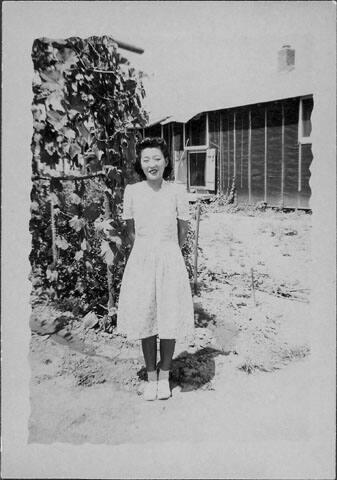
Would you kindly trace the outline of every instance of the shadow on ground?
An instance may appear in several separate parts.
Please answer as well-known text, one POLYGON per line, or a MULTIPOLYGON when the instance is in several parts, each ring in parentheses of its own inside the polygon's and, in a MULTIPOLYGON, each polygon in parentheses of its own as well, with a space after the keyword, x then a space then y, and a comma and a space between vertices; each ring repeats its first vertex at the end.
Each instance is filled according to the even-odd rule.
MULTIPOLYGON (((206 347, 199 350, 194 353, 183 352, 176 357, 172 362, 172 366, 170 376, 170 387, 173 389, 179 386, 182 392, 186 392, 203 388, 207 389, 215 375, 215 363, 214 358, 220 355, 227 355, 228 353, 210 347, 206 347)), ((141 380, 147 380, 147 375, 145 367, 144 367, 136 373, 141 380)))

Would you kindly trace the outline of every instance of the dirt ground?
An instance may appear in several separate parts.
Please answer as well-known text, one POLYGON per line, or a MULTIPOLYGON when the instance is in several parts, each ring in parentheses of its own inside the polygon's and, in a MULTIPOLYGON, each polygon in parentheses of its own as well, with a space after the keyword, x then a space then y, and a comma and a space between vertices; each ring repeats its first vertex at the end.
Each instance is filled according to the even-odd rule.
MULTIPOLYGON (((178 345, 174 357, 171 380, 172 398, 166 401, 145 402, 142 396, 145 374, 139 342, 131 345, 121 336, 101 332, 69 316, 68 326, 50 335, 33 327, 30 350, 31 380, 30 390, 31 410, 29 425, 29 442, 49 444, 54 442, 119 444, 177 440, 194 442, 230 438, 244 441, 261 440, 303 440, 309 436, 310 388, 310 287, 309 283, 311 215, 297 212, 292 213, 247 211, 214 211, 210 208, 200 216, 199 291, 194 297, 196 331, 194 344, 184 350, 178 345)), ((44 316, 51 320, 58 315, 49 306, 34 311, 35 325, 44 316)))

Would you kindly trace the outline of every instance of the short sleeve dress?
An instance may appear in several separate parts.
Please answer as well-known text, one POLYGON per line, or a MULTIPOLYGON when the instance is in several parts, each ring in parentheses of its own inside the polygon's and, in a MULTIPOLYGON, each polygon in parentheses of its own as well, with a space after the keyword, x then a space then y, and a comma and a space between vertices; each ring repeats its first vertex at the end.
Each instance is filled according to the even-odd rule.
POLYGON ((160 191, 153 191, 146 181, 126 186, 124 196, 123 219, 134 219, 135 225, 135 241, 123 274, 118 305, 117 322, 117 333, 125 334, 130 341, 156 335, 160 338, 173 338, 184 344, 193 338, 194 322, 193 304, 191 290, 185 263, 178 242, 177 219, 189 220, 189 211, 186 193, 177 185, 163 181, 160 191))

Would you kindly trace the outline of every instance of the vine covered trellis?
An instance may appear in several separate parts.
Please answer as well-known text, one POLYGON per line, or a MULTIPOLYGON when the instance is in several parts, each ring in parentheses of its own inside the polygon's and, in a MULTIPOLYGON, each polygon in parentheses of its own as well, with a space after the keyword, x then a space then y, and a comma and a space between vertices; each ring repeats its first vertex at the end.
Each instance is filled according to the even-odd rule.
POLYGON ((70 298, 78 298, 84 311, 107 301, 109 314, 113 313, 122 270, 128 251, 125 228, 121 219, 121 205, 125 183, 133 180, 132 158, 137 129, 145 126, 147 115, 142 106, 142 100, 145 95, 141 72, 137 72, 120 53, 117 43, 110 37, 104 36, 85 39, 75 37, 64 40, 38 39, 34 41, 32 52, 34 71, 32 112, 33 116, 33 133, 31 146, 33 155, 32 172, 31 213, 32 252, 30 256, 33 276, 33 287, 39 288, 52 298, 62 300, 65 304, 70 298), (44 167, 49 167, 49 174, 45 173, 44 167))

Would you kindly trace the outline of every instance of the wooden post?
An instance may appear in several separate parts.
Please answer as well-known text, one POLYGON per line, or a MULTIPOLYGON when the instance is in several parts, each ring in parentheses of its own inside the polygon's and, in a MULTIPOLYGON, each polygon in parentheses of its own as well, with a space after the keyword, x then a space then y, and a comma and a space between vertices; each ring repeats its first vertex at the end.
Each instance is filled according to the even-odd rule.
POLYGON ((50 194, 50 198, 51 202, 50 201, 51 215, 51 223, 52 243, 52 250, 53 262, 54 266, 56 266, 58 258, 58 252, 56 244, 56 229, 55 220, 54 203, 53 192, 51 192, 49 187, 50 194))
MULTIPOLYGON (((112 273, 108 264, 107 265, 107 272, 108 294, 108 313, 114 306, 113 293, 113 278, 112 273)), ((104 191, 104 218, 106 219, 110 219, 111 217, 111 212, 108 193, 104 191)))
POLYGON ((240 166, 241 170, 240 177, 241 175, 241 181, 240 183, 241 187, 242 190, 243 186, 243 113, 241 112, 241 148, 240 166))
MULTIPOLYGON (((175 145, 174 128, 174 124, 172 124, 171 127, 171 139, 172 143, 171 148, 171 158, 174 164, 175 160, 175 156, 174 153, 175 149, 175 145)), ((175 177, 174 175, 174 180, 176 181, 175 177)), ((173 171, 174 173, 174 169, 173 167, 173 171)), ((175 165, 172 166, 175 167, 175 165)))
POLYGON ((230 141, 229 122, 229 114, 228 112, 227 121, 227 137, 228 141, 227 156, 227 163, 228 169, 227 176, 228 174, 227 185, 227 189, 228 189, 227 193, 229 193, 230 183, 230 141))
POLYGON ((252 295, 255 308, 256 306, 256 299, 255 294, 254 277, 253 268, 251 268, 251 279, 252 295))
POLYGON ((198 241, 199 233, 200 213, 200 204, 198 201, 197 206, 196 221, 195 234, 194 255, 194 293, 196 296, 197 292, 197 270, 198 250, 198 241))
POLYGON ((233 119, 233 163, 234 161, 233 173, 234 179, 236 176, 236 137, 236 113, 234 110, 233 119))
POLYGON ((223 169, 222 162, 222 115, 220 111, 219 116, 219 166, 218 185, 218 192, 216 193, 222 193, 222 185, 223 183, 222 178, 223 174, 222 173, 223 169))
POLYGON ((300 141, 299 140, 298 149, 298 188, 297 203, 297 207, 299 208, 301 204, 300 191, 301 193, 302 187, 302 145, 300 141))
POLYGON ((251 111, 249 108, 249 122, 248 141, 248 191, 249 203, 251 203, 251 111))
POLYGON ((264 202, 267 202, 267 107, 265 107, 265 125, 264 152, 264 202))
POLYGON ((302 182, 302 145, 300 141, 298 147, 299 148, 298 153, 298 192, 301 192, 302 182))
POLYGON ((285 124, 284 111, 284 107, 283 102, 281 106, 282 114, 282 118, 281 139, 281 205, 283 208, 284 204, 284 178, 285 174, 284 155, 284 151, 285 131, 285 124))

